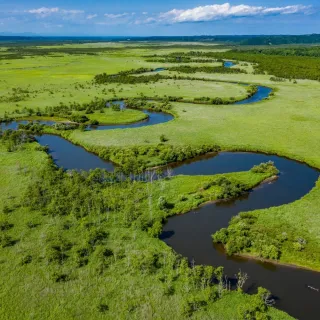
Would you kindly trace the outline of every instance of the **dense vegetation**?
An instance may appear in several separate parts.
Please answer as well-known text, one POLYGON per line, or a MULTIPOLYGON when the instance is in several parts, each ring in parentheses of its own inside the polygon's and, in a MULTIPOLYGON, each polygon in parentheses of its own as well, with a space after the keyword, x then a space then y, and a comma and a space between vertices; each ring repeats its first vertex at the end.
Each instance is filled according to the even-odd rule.
POLYGON ((169 63, 211 63, 219 61, 216 59, 199 59, 185 56, 169 57, 171 56, 163 57, 157 55, 153 55, 151 56, 146 56, 146 62, 150 62, 169 63))
POLYGON ((320 57, 320 46, 313 46, 309 47, 297 47, 279 48, 253 49, 250 50, 250 53, 259 54, 285 56, 301 56, 316 57, 320 57))
POLYGON ((170 71, 175 71, 183 73, 194 73, 198 72, 209 73, 235 74, 240 73, 247 73, 245 70, 237 68, 226 68, 222 66, 218 67, 204 66, 199 67, 193 66, 193 67, 186 65, 180 65, 181 66, 167 68, 170 71))
MULTIPOLYGON (((251 62, 256 64, 254 67, 256 74, 263 74, 267 72, 272 75, 285 78, 320 80, 320 72, 318 56, 304 56, 300 55, 298 50, 296 51, 292 50, 288 58, 284 50, 273 50, 270 55, 268 50, 259 50, 233 50, 225 52, 214 52, 192 51, 181 55, 184 56, 197 57, 218 58, 222 58, 226 59, 251 62)), ((176 54, 171 54, 172 56, 176 56, 176 54)))
MULTIPOLYGON (((223 317, 224 311, 218 304, 234 296, 241 302, 232 314, 240 319, 246 319, 247 315, 267 318, 274 313, 269 292, 261 287, 256 295, 245 297, 241 294, 244 275, 239 271, 237 292, 231 292, 229 280, 223 277, 223 268, 190 264, 187 260, 177 255, 157 239, 165 218, 180 211, 188 210, 209 199, 226 198, 225 192, 236 195, 240 186, 245 191, 266 177, 262 174, 246 172, 236 174, 202 177, 178 177, 142 182, 119 179, 117 175, 98 169, 88 172, 65 172, 54 167, 51 162, 46 162, 42 152, 37 151, 34 144, 24 143, 14 152, 3 152, 2 145, 10 136, 6 134, 0 143, 0 149, 2 157, 0 167, 14 169, 17 159, 23 156, 22 168, 11 171, 11 178, 5 182, 1 200, 7 203, 3 208, 0 225, 1 233, 2 272, 7 273, 6 282, 11 284, 14 279, 18 279, 28 286, 32 285, 32 294, 18 286, 12 286, 10 294, 3 296, 1 315, 21 318, 21 314, 45 315, 49 313, 56 318, 64 318, 71 312, 86 317, 122 318, 129 316, 140 318, 145 316, 145 307, 154 302, 154 310, 163 318, 168 318, 167 312, 179 319, 199 316, 209 308, 213 308, 213 314, 223 317), (40 300, 34 294, 42 291, 44 286, 55 293, 53 300, 46 295, 40 300), (10 309, 11 294, 16 298, 19 308, 10 309), (176 198, 176 186, 180 186, 180 193, 188 189, 189 193, 176 198), (7 202, 8 189, 16 200, 7 202), (38 159, 35 171, 30 166, 32 160, 38 159), (16 184, 17 178, 26 181, 24 185, 16 184), (134 290, 129 289, 128 283, 135 283, 134 290), (21 304, 28 295, 29 304, 21 304), (83 289, 87 294, 83 298, 83 289), (146 301, 146 289, 149 293, 146 301), (61 301, 61 291, 64 297, 61 301)), ((280 311, 279 316, 286 318, 280 311)))
MULTIPOLYGON (((0 154, 1 183, 0 206, 1 255, 2 303, 0 318, 52 317, 66 319, 70 317, 97 318, 129 317, 142 319, 155 317, 168 318, 267 319, 266 312, 273 319, 288 319, 285 315, 269 307, 270 294, 262 289, 254 297, 229 291, 225 281, 219 279, 221 268, 196 267, 177 255, 157 238, 167 217, 189 211, 208 201, 222 200, 237 197, 277 171, 269 164, 260 165, 247 172, 209 176, 172 176, 170 169, 143 172, 147 167, 158 166, 221 150, 259 151, 286 156, 319 167, 319 82, 292 80, 299 77, 318 79, 318 47, 268 48, 219 52, 211 46, 170 45, 164 48, 163 44, 139 45, 129 50, 126 44, 119 44, 119 48, 106 49, 69 46, 39 48, 19 49, 2 50, 0 115, 5 122, 18 117, 29 120, 77 121, 73 124, 59 123, 54 128, 35 124, 20 126, 20 130, 1 133, 0 154), (115 175, 99 170, 90 173, 62 172, 53 167, 44 152, 47 147, 38 147, 32 135, 41 133, 58 134, 119 165, 115 175), (139 113, 142 108, 171 112, 176 120, 155 126, 124 130, 85 131, 87 124, 94 120, 101 123, 118 122, 127 111, 139 113), (246 97, 246 88, 238 83, 249 83, 247 95, 254 94, 257 84, 274 87, 274 98, 250 105, 224 106, 246 97), (225 71, 212 73, 189 63, 219 62, 223 59, 235 60, 243 72, 225 71), (176 70, 163 71, 155 78, 151 72, 160 67, 160 62, 174 62, 176 70), (100 78, 101 84, 91 80, 101 71, 101 64, 109 74, 100 78), (202 72, 201 78, 187 72, 188 76, 177 75, 180 67, 187 71, 202 72), (123 111, 114 101, 125 98, 127 106, 133 109, 123 111), (209 284, 204 274, 212 269, 214 282, 209 284), (191 66, 180 66, 181 61, 191 66), (186 267, 180 273, 181 263, 186 267)), ((244 254, 271 259, 319 270, 319 182, 309 195, 291 204, 242 214, 232 220, 229 227, 213 235, 215 242, 223 243, 229 254, 244 254)))

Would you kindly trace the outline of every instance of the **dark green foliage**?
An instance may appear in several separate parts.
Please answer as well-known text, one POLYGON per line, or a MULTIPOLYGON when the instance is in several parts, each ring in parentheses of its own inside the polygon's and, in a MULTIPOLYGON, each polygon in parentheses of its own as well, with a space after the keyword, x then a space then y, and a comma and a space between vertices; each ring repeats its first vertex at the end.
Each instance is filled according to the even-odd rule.
POLYGON ((72 244, 63 239, 59 238, 57 239, 50 239, 46 247, 46 251, 45 255, 48 262, 50 263, 54 263, 63 264, 69 257, 69 252, 72 247, 72 244))
POLYGON ((59 130, 74 130, 78 128, 79 128, 79 124, 77 123, 57 123, 55 124, 54 125, 54 129, 59 130))
POLYGON ((161 111, 165 112, 170 111, 172 107, 169 101, 176 101, 182 99, 181 97, 173 97, 169 96, 171 97, 158 98, 154 98, 154 97, 151 99, 157 100, 157 103, 148 101, 147 97, 141 98, 134 98, 126 99, 125 101, 126 107, 134 109, 145 109, 159 112, 161 111))
POLYGON ((160 210, 169 210, 173 208, 174 206, 173 204, 168 202, 165 197, 161 196, 158 200, 158 206, 160 210))
POLYGON ((218 199, 226 199, 235 198, 242 194, 245 190, 247 190, 246 186, 239 183, 235 183, 231 181, 227 178, 226 177, 222 177, 218 179, 204 185, 202 189, 206 190, 213 186, 217 186, 221 187, 221 193, 218 197, 218 199))
POLYGON ((12 246, 17 242, 6 232, 0 232, 0 246, 3 248, 12 246))
POLYGON ((291 55, 289 56, 281 55, 281 48, 277 53, 279 54, 272 54, 267 50, 237 50, 233 50, 225 52, 198 52, 192 51, 184 55, 189 56, 216 58, 245 61, 255 63, 254 67, 256 74, 263 74, 266 72, 271 75, 281 78, 294 79, 305 79, 320 80, 319 58, 315 57, 299 56, 291 55))
POLYGON ((160 142, 164 142, 168 141, 168 140, 164 134, 163 133, 160 137, 160 142))
POLYGON ((168 68, 169 71, 175 71, 183 73, 195 73, 199 72, 204 73, 215 73, 232 74, 247 73, 246 71, 238 68, 226 68, 223 66, 214 67, 210 66, 200 66, 202 67, 196 66, 186 66, 182 65, 180 66, 168 68))
MULTIPOLYGON (((128 84, 137 84, 153 82, 157 82, 162 78, 159 74, 155 74, 138 76, 134 76, 129 73, 123 72, 121 72, 115 75, 108 75, 105 73, 96 75, 94 78, 94 82, 97 84, 115 83, 128 84)), ((139 69, 137 69, 135 73, 139 73, 139 69)))
MULTIPOLYGON (((153 237, 157 237, 161 234, 162 230, 162 225, 161 221, 156 220, 153 224, 148 230, 149 235, 153 237)), ((168 204, 165 205, 168 206, 168 204)))
POLYGON ((299 46, 301 47, 296 46, 298 47, 277 48, 264 48, 254 49, 250 50, 251 53, 260 54, 272 55, 281 56, 291 56, 289 57, 296 56, 316 57, 320 57, 320 46, 299 46))
POLYGON ((107 231, 94 229, 95 230, 90 230, 89 235, 88 233, 88 238, 87 242, 90 247, 94 249, 97 245, 100 245, 105 244, 108 236, 108 233, 106 232, 107 231))
POLYGON ((74 255, 74 259, 78 267, 82 267, 88 264, 89 260, 90 253, 90 249, 86 247, 82 247, 84 248, 77 249, 74 255))
POLYGON ((70 279, 69 275, 65 273, 55 272, 53 273, 52 273, 50 278, 51 278, 52 281, 57 282, 66 282, 70 280, 70 279))
POLYGON ((0 231, 5 231, 10 229, 13 228, 13 224, 10 223, 6 220, 2 220, 4 219, 0 220, 0 231))
POLYGON ((30 97, 29 92, 30 91, 17 87, 19 88, 12 88, 12 90, 11 95, 5 96, 0 97, 0 102, 9 102, 7 103, 14 102, 18 102, 27 100, 30 97))
POLYGON ((286 79, 278 77, 276 77, 272 76, 271 78, 270 76, 270 81, 279 82, 285 82, 286 80, 286 79))
POLYGON ((43 131, 44 125, 37 122, 30 122, 26 124, 19 124, 18 128, 25 131, 29 133, 36 134, 41 134, 43 131))
POLYGON ((113 104, 112 102, 111 107, 111 109, 114 111, 120 111, 121 109, 119 104, 113 104))
POLYGON ((22 265, 26 265, 31 263, 32 261, 32 256, 30 255, 25 255, 27 256, 23 256, 21 259, 21 260, 20 264, 22 265))
POLYGON ((274 300, 272 299, 271 294, 268 290, 261 287, 259 287, 258 290, 257 294, 251 297, 250 301, 244 305, 241 305, 238 309, 238 319, 241 320, 254 320, 252 319, 261 320, 269 320, 271 319, 267 314, 268 309, 274 304, 274 300))
POLYGON ((218 61, 215 59, 199 59, 188 57, 183 56, 176 54, 176 56, 159 56, 155 54, 155 55, 146 56, 146 62, 150 62, 169 63, 212 63, 218 61))
POLYGON ((102 313, 104 313, 108 311, 109 309, 108 305, 103 303, 100 303, 98 306, 98 311, 102 313))
POLYGON ((282 245, 284 241, 287 241, 287 237, 280 236, 276 236, 272 239, 268 238, 266 234, 261 230, 257 230, 254 228, 257 218, 251 213, 241 213, 240 215, 233 218, 230 222, 228 228, 224 228, 220 230, 213 235, 213 243, 222 243, 225 247, 227 253, 231 255, 236 253, 240 253, 244 251, 251 251, 259 255, 259 257, 276 260, 280 258, 282 245))
POLYGON ((3 208, 2 212, 4 213, 2 214, 8 214, 12 212, 12 209, 6 205, 4 205, 3 208))
POLYGON ((99 121, 97 120, 91 120, 90 123, 90 125, 96 126, 99 125, 99 121))
POLYGON ((272 175, 277 175, 279 172, 272 161, 269 161, 265 163, 262 163, 259 165, 254 166, 251 170, 252 172, 257 173, 266 173, 272 175))
POLYGON ((6 130, 3 132, 0 131, 0 139, 4 142, 7 147, 7 151, 11 152, 17 150, 19 147, 23 147, 23 144, 26 143, 35 141, 35 140, 34 136, 27 132, 21 131, 16 131, 9 129, 10 130, 6 130))
POLYGON ((84 123, 89 121, 89 118, 84 115, 81 115, 75 114, 71 116, 70 119, 71 120, 77 123, 84 123))
POLYGON ((145 170, 151 157, 154 158, 158 158, 156 165, 163 165, 174 162, 178 162, 193 158, 200 155, 203 155, 210 152, 218 152, 221 148, 216 145, 188 146, 174 146, 161 143, 156 146, 140 146, 124 148, 119 148, 115 147, 109 148, 94 148, 89 151, 97 153, 100 157, 106 160, 110 160, 120 165, 122 172, 126 174, 131 173, 140 173, 145 170))

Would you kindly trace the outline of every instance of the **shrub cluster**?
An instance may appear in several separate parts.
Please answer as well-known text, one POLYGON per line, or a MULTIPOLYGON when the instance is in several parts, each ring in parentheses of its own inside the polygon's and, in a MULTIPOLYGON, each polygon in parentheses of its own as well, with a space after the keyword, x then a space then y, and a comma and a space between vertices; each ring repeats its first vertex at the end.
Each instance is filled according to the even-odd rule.
POLYGON ((180 65, 182 66, 172 67, 168 68, 169 71, 174 71, 184 73, 214 73, 233 74, 237 74, 242 73, 246 74, 247 72, 246 71, 239 68, 226 68, 223 66, 214 66, 216 67, 210 66, 204 66, 198 67, 200 66, 196 66, 180 65))

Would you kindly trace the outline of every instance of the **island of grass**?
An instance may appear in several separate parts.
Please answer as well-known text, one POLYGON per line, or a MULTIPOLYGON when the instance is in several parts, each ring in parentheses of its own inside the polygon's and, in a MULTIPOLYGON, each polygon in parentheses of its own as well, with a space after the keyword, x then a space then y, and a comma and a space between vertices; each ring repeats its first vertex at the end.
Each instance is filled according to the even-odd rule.
POLYGON ((92 113, 88 114, 84 112, 74 112, 67 118, 59 116, 29 116, 25 117, 17 118, 17 120, 42 121, 67 122, 72 121, 72 116, 85 116, 88 120, 84 122, 92 122, 96 122, 100 125, 119 124, 128 124, 137 122, 142 121, 148 118, 148 115, 139 110, 128 109, 124 109, 116 111, 110 108, 106 108, 101 111, 96 111, 92 113))

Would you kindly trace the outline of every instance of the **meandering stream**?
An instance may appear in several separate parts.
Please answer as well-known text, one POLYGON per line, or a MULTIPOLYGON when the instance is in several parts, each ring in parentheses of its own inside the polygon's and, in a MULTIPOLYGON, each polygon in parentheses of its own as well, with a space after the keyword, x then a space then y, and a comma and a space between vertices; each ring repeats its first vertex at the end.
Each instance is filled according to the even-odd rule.
MULTIPOLYGON (((206 205, 198 209, 182 215, 172 217, 164 227, 161 239, 174 248, 176 252, 194 260, 198 264, 210 264, 216 266, 223 265, 226 273, 231 279, 240 269, 250 275, 246 285, 247 292, 254 292, 258 286, 262 286, 270 290, 276 296, 276 307, 282 309, 297 318, 311 320, 319 318, 320 310, 320 293, 307 287, 310 286, 320 289, 320 273, 296 268, 283 266, 237 257, 227 257, 221 248, 213 245, 211 236, 215 231, 227 226, 231 218, 240 212, 272 207, 290 203, 299 199, 308 193, 314 186, 319 176, 319 171, 304 164, 281 157, 255 153, 225 152, 215 156, 206 156, 190 161, 171 166, 174 174, 197 175, 207 175, 248 170, 254 165, 271 160, 280 171, 279 179, 271 183, 262 185, 239 199, 227 202, 206 205)), ((66 169, 88 170, 98 168, 103 168, 110 171, 114 169, 113 164, 103 160, 79 146, 73 144, 60 137, 46 134, 36 138, 41 145, 48 145, 50 154, 57 165, 66 169)), ((90 129, 106 130, 120 128, 132 128, 166 122, 171 120, 173 116, 162 113, 146 111, 149 116, 148 120, 137 123, 124 125, 98 126, 90 129)), ((235 104, 242 104, 260 101, 269 96, 272 89, 258 85, 258 92, 250 98, 235 104)), ((17 129, 18 121, 6 124, 1 124, 1 129, 17 129)), ((44 122, 50 126, 53 122, 44 122)))

